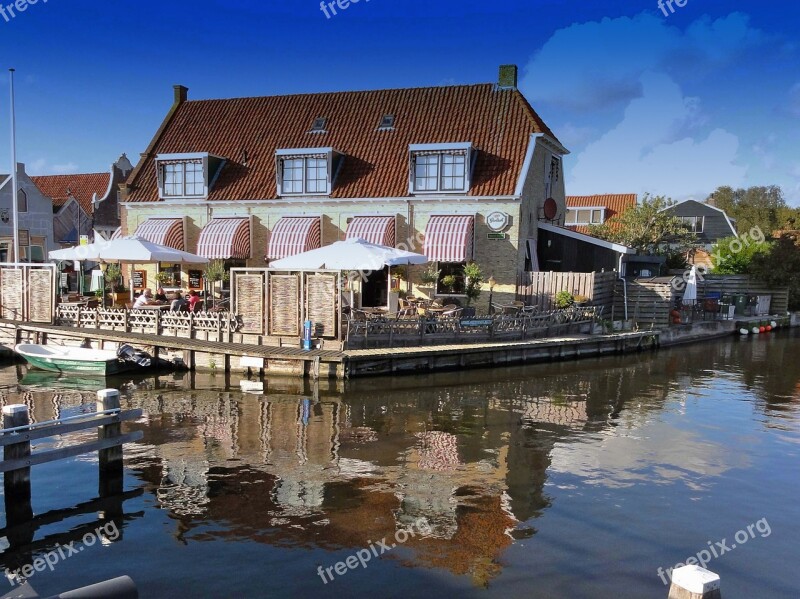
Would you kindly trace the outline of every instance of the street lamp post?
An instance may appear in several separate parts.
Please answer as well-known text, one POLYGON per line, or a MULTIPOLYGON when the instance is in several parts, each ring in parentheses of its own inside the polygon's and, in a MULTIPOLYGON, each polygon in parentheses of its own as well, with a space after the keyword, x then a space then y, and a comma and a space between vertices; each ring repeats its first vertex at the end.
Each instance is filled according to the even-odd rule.
POLYGON ((490 293, 489 300, 489 314, 494 314, 493 301, 492 303, 493 297, 493 291, 496 284, 496 281, 493 275, 489 277, 488 281, 490 293))

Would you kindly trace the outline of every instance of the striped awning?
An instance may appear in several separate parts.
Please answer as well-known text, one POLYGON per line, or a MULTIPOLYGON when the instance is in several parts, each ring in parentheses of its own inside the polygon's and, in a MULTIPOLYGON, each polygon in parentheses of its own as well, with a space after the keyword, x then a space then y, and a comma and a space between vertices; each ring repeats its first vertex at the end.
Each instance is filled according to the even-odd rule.
POLYGON ((393 248, 395 245, 395 216, 364 216, 362 217, 354 217, 348 225, 346 235, 346 239, 359 238, 371 243, 393 248))
POLYGON ((282 217, 276 224, 271 233, 266 258, 271 261, 299 254, 308 251, 319 248, 321 243, 321 225, 319 217, 282 217))
POLYGON ((197 254, 210 259, 234 259, 245 260, 251 258, 250 221, 249 217, 230 217, 228 218, 214 218, 202 229, 197 246, 197 254))
POLYGON ((118 227, 113 233, 110 238, 110 240, 114 240, 122 237, 122 227, 118 227))
POLYGON ((184 251, 184 234, 183 219, 179 218, 150 218, 141 223, 136 230, 135 235, 153 243, 184 251))
POLYGON ((474 235, 474 215, 437 215, 430 217, 425 231, 424 254, 431 262, 465 262, 472 259, 473 255, 474 235))

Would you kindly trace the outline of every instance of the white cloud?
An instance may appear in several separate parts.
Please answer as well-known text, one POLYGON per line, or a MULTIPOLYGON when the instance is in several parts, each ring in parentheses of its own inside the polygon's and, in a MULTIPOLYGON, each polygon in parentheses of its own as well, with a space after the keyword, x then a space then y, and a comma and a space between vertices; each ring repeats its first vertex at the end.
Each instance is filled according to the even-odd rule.
POLYGON ((695 100, 684 97, 678 85, 664 74, 646 73, 639 80, 642 90, 642 96, 630 102, 621 121, 617 126, 589 145, 577 157, 566 188, 570 194, 588 194, 603 190, 622 189, 639 193, 667 194, 676 199, 705 196, 719 185, 725 184, 735 186, 744 184, 746 168, 736 163, 739 141, 736 135, 722 129, 715 129, 701 140, 686 136, 676 138, 676 133, 698 108, 695 100))
POLYGON ((557 136, 560 141, 568 148, 572 146, 581 146, 591 139, 597 134, 597 130, 593 127, 583 127, 570 123, 566 123, 559 127, 557 136))
POLYGON ((750 26, 747 14, 735 13, 713 21, 707 17, 697 20, 683 32, 662 18, 649 13, 577 24, 556 32, 532 58, 527 65, 520 87, 533 102, 553 102, 561 107, 579 111, 600 110, 629 102, 642 94, 640 79, 645 72, 655 70, 671 74, 698 75, 731 62, 747 50, 763 42, 766 36, 750 26))
POLYGON ((77 173, 80 166, 73 162, 58 164, 51 164, 46 158, 39 158, 26 164, 26 174, 35 176, 40 175, 65 174, 77 173))

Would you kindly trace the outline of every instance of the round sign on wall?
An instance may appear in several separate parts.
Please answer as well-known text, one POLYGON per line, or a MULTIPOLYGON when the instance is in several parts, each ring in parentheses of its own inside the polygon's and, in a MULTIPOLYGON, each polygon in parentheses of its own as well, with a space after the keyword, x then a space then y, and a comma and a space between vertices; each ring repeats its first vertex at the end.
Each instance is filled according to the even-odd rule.
POLYGON ((486 215, 486 223, 490 230, 498 232, 502 231, 507 228, 509 221, 509 215, 503 212, 496 211, 486 215))

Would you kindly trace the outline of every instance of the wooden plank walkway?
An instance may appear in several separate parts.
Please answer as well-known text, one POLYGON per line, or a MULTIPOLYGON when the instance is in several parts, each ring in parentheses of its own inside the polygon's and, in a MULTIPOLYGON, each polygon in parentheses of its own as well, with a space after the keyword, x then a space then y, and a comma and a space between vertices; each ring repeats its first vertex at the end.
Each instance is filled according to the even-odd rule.
POLYGON ((45 333, 49 335, 59 335, 75 338, 88 338, 105 341, 151 346, 180 350, 193 351, 234 356, 249 356, 274 360, 291 360, 333 362, 343 362, 343 353, 335 350, 304 350, 300 348, 219 342, 160 335, 137 333, 128 333, 120 331, 109 331, 101 329, 78 329, 74 327, 33 323, 24 323, 0 318, 0 323, 14 326, 19 330, 36 333, 45 333))

